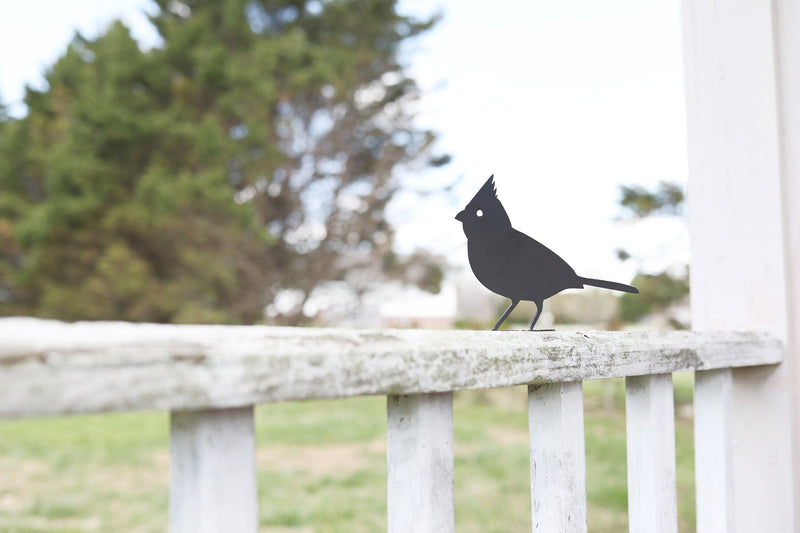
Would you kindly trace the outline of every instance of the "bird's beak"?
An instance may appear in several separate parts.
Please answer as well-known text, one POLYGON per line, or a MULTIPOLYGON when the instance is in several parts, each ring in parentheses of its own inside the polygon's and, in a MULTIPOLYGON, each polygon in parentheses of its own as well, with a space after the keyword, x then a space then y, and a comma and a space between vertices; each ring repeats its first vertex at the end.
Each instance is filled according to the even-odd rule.
POLYGON ((465 213, 466 212, 462 210, 462 211, 458 213, 455 217, 455 220, 463 222, 463 218, 465 213))

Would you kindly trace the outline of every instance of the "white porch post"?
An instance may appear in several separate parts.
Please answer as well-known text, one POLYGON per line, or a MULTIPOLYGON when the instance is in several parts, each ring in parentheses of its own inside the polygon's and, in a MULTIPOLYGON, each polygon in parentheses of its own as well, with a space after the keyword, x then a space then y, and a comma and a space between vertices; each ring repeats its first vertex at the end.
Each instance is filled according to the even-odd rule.
MULTIPOLYGON (((787 303, 787 364, 791 375, 793 407, 792 411, 793 431, 793 457, 800 458, 800 31, 800 3, 794 0, 773 1, 777 49, 778 97, 783 205, 787 303)), ((795 524, 800 526, 800 459, 794 466, 794 498, 795 524)))
MULTIPOLYGON (((684 0, 683 9, 689 161, 689 219, 692 247, 692 313, 694 330, 757 329, 790 341, 788 324, 793 319, 796 326, 798 259, 798 179, 798 68, 798 4, 753 0, 719 3, 684 0), (773 6, 795 18, 790 22, 774 18, 773 6)), ((698 532, 721 531, 719 523, 728 523, 725 531, 795 531, 793 480, 791 394, 797 380, 795 366, 796 345, 789 344, 786 363, 777 367, 741 369, 707 372, 696 381, 696 449, 698 505, 714 501, 714 510, 698 510, 698 532)))

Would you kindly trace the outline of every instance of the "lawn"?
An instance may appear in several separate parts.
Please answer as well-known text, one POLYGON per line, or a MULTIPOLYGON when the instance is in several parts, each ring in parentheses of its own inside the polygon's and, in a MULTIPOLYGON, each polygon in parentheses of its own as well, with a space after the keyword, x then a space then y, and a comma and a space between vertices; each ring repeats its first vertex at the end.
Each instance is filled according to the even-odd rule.
MULTIPOLYGON (((0 532, 66 532, 99 531, 164 532, 166 528, 168 499, 168 415, 164 413, 133 413, 0 422, 0 532)), ((256 410, 257 452, 261 531, 273 533, 351 533, 385 531, 385 399, 379 396, 342 400, 288 403, 262 406, 256 410)), ((463 533, 530 531, 530 507, 526 389, 520 387, 487 391, 457 392, 454 399, 456 530, 463 533)), ((589 530, 593 532, 618 532, 627 530, 624 395, 622 380, 604 380, 584 383, 589 530)), ((695 531, 691 408, 692 374, 675 374, 679 525, 682 532, 695 531)))

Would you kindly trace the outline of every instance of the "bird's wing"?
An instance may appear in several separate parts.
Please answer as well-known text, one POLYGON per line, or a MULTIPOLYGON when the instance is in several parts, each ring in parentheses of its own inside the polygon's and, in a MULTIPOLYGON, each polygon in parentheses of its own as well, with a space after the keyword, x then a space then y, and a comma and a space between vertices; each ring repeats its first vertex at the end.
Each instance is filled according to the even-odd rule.
POLYGON ((511 234, 511 244, 517 251, 515 255, 520 265, 526 265, 530 276, 535 279, 547 297, 567 288, 581 288, 582 286, 573 268, 557 254, 547 247, 524 233, 514 229, 511 234))
POLYGON ((527 235, 515 229, 512 229, 511 236, 511 241, 516 248, 524 253, 529 261, 541 265, 548 263, 554 269, 562 270, 574 273, 573 269, 558 255, 546 246, 527 235))

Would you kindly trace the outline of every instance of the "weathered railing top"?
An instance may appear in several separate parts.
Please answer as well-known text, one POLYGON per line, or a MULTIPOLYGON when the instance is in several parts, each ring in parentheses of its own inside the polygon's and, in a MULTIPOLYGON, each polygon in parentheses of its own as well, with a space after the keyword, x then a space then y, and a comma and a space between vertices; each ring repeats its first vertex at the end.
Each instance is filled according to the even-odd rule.
POLYGON ((136 324, 115 322, 83 322, 74 324, 26 318, 0 318, 0 417, 136 410, 166 410, 229 407, 288 400, 332 398, 365 395, 409 394, 664 373, 676 371, 771 364, 782 361, 781 343, 763 334, 748 332, 572 332, 392 330, 136 324))

